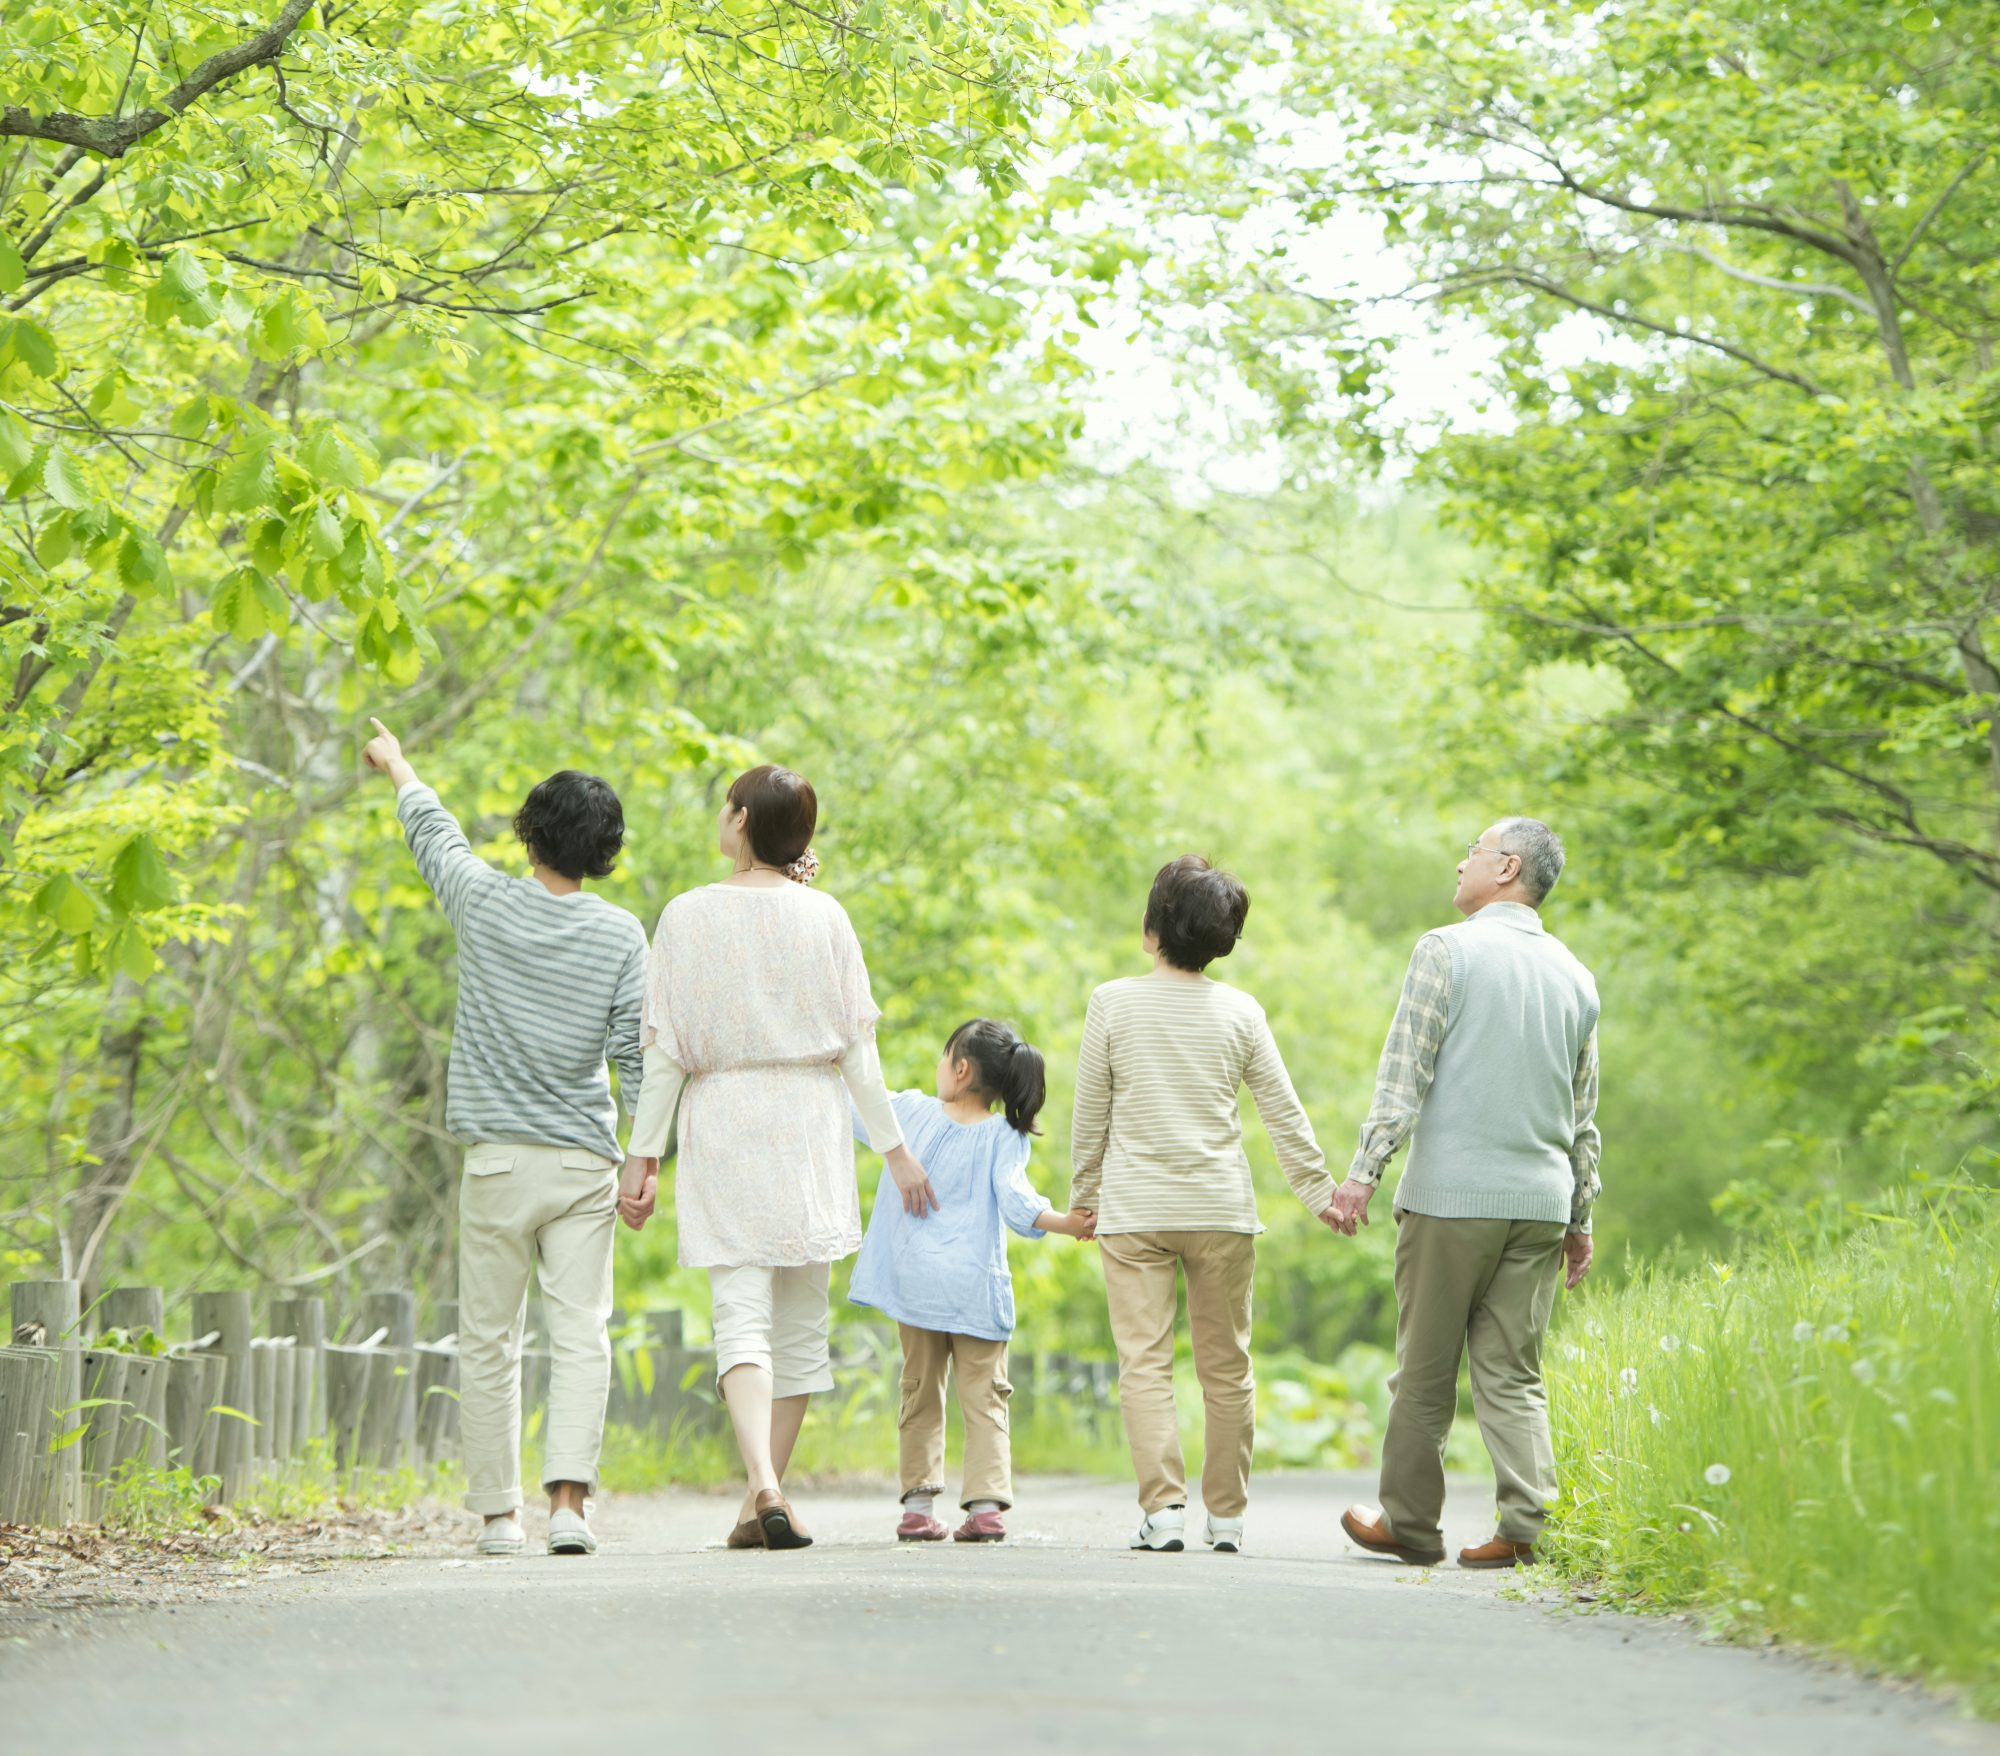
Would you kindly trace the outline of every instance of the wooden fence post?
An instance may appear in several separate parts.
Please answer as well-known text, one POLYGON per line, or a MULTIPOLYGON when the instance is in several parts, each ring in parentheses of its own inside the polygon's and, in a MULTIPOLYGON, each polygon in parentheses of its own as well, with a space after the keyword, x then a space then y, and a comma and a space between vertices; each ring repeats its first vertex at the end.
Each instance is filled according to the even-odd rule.
POLYGON ((58 1350, 40 1347, 0 1346, 0 1523, 34 1524, 41 1521, 51 1458, 46 1454, 59 1368, 58 1350))
POLYGON ((293 1338, 297 1376, 294 1391, 293 1429, 296 1449, 302 1449, 305 1442, 324 1437, 327 1429, 327 1410, 324 1351, 326 1343, 324 1300, 318 1294, 273 1300, 271 1310, 272 1336, 293 1338))
POLYGON ((53 1351, 57 1361, 43 1455, 35 1464, 45 1486, 37 1516, 53 1524, 69 1524, 84 1514, 81 1441, 64 1442, 65 1436, 87 1421, 87 1413, 76 1408, 83 1395, 79 1287, 74 1279, 13 1283, 10 1309, 16 1338, 53 1351))
POLYGON ((249 1485, 257 1452, 251 1421, 262 1418, 256 1403, 255 1365, 253 1361, 251 1295, 247 1290, 235 1289, 194 1294, 192 1302, 194 1334, 199 1337, 213 1333, 218 1337, 209 1352, 225 1365, 217 1404, 233 1412, 217 1416, 214 1472, 221 1478, 221 1498, 225 1504, 236 1500, 249 1485))
POLYGON ((361 1328, 368 1334, 386 1330, 378 1347, 379 1357, 371 1381, 364 1453, 369 1461, 388 1469, 409 1464, 416 1434, 417 1382, 415 1347, 415 1305, 413 1293, 405 1290, 380 1290, 366 1294, 361 1305, 361 1328))
POLYGON ((119 1287, 106 1292, 95 1309, 95 1333, 100 1336, 111 1330, 120 1330, 132 1334, 148 1332, 165 1340, 165 1307, 163 1290, 157 1287, 119 1287))

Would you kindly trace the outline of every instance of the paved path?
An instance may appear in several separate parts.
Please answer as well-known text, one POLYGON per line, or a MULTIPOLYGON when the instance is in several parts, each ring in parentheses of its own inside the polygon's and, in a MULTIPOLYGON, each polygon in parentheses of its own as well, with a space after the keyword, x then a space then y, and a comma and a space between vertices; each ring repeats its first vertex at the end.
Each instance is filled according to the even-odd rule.
MULTIPOLYGON (((1633 1617, 1560 1613, 1509 1595, 1510 1576, 1417 1571, 1354 1556, 1334 1524, 1339 1505, 1367 1490, 1363 1479, 1289 1476, 1260 1481, 1245 1555, 1128 1553, 1129 1488, 1077 1482, 1029 1482, 1006 1546, 896 1548, 886 1496, 801 1496, 818 1546, 789 1556, 720 1550, 734 1502, 686 1493, 617 1501, 599 1512, 604 1551, 593 1560, 400 1558, 258 1583, 223 1600, 110 1617, 0 1650, 0 1748, 8 1752, 272 1752, 350 1756, 562 1756, 583 1751, 793 1752, 797 1756, 962 1756, 1030 1752, 1483 1756, 1490 1752, 1633 1756, 1746 1751, 1765 1756, 1902 1756, 1939 1750, 2000 1752, 2000 1735, 1921 1698, 1798 1661, 1699 1643, 1686 1628, 1633 1617)), ((1487 1532, 1478 1483, 1457 1483, 1447 1534, 1455 1544, 1487 1532)))

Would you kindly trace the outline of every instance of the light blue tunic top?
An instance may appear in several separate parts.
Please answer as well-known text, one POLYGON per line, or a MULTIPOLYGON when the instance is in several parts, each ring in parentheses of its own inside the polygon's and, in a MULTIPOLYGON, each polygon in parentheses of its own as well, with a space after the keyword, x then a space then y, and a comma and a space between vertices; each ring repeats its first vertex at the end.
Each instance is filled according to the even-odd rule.
MULTIPOLYGON (((871 1219, 850 1283, 849 1299, 914 1327, 990 1340, 1007 1340, 1015 1324, 1015 1306, 1003 1226, 1029 1238, 1043 1237, 1034 1222, 1048 1206, 1026 1179, 1031 1142, 997 1114, 975 1124, 955 1123, 935 1097, 912 1089, 891 1098, 907 1146, 924 1166, 938 1199, 938 1208, 917 1219, 905 1214, 893 1177, 882 1174, 871 1219)), ((867 1139, 856 1118, 856 1138, 867 1139)))

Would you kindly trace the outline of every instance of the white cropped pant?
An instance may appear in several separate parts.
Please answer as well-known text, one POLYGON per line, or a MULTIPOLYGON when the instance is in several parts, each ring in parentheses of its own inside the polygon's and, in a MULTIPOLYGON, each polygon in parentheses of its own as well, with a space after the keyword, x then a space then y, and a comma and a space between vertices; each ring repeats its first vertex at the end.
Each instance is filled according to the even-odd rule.
POLYGON ((829 1262, 787 1267, 749 1266, 711 1268, 712 1322, 718 1383, 737 1365, 758 1365, 771 1372, 774 1397, 782 1398, 833 1389, 828 1343, 829 1262))

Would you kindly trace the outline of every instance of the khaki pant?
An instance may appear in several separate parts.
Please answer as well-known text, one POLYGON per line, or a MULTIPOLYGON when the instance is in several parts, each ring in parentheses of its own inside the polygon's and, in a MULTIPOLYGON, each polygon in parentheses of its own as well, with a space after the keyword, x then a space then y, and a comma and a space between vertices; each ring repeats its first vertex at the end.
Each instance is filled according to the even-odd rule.
POLYGON ((490 1515, 520 1507, 520 1363, 525 1305, 530 1274, 537 1271, 549 1335, 551 1369, 543 1481, 595 1482, 611 1371, 607 1325, 612 1305, 612 1252, 617 1177, 612 1160, 588 1151, 533 1145, 480 1145, 468 1149, 461 1183, 459 1292, 460 1418, 467 1473, 466 1507, 490 1515))
POLYGON ((1255 1384, 1250 1354, 1254 1235, 1205 1230, 1120 1234, 1099 1238, 1112 1332, 1119 1356, 1121 1404, 1144 1512, 1186 1502, 1186 1483, 1173 1381, 1177 1276, 1185 1275, 1193 1357, 1205 1409, 1204 1507, 1214 1517, 1238 1517, 1245 1511, 1254 1438, 1255 1384))
POLYGON ((941 1493, 945 1454, 946 1377, 955 1369, 964 1434, 961 1507, 978 1500, 996 1501, 1003 1510, 1012 1505, 1007 1342, 925 1330, 899 1323, 904 1358, 899 1426, 902 1495, 941 1493))
POLYGON ((1563 1222, 1438 1217, 1401 1211, 1393 1275, 1397 1302, 1396 1370, 1389 1381, 1392 1397, 1382 1456, 1380 1496, 1387 1526, 1407 1547, 1442 1553, 1443 1451, 1454 1414, 1459 1360, 1469 1352, 1473 1405, 1495 1470, 1499 1536, 1515 1542, 1535 1542, 1557 1487, 1540 1359, 1562 1264, 1563 1222))

